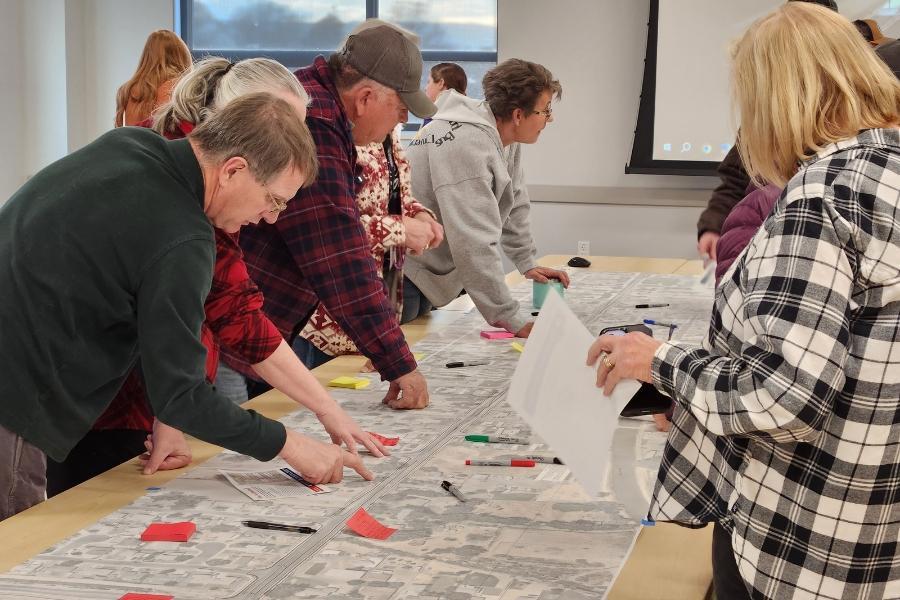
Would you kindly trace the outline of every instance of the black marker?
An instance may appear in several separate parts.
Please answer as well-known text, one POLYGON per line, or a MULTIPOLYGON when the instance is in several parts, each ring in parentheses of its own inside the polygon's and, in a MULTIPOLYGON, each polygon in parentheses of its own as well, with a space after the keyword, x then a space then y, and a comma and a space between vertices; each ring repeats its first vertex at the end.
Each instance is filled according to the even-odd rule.
POLYGON ((474 366, 480 366, 484 365, 489 364, 489 361, 455 361, 453 362, 446 363, 446 368, 454 368, 474 366))
POLYGON ((635 305, 635 308, 642 309, 650 308, 665 307, 670 307, 669 303, 648 303, 646 304, 639 304, 635 305))
POLYGON ((441 487, 450 493, 462 502, 466 502, 466 499, 457 487, 448 481, 444 480, 441 484, 441 487))
POLYGON ((312 534, 317 532, 317 530, 309 527, 288 525, 258 521, 242 521, 243 525, 253 528, 262 529, 283 531, 306 534, 312 534))

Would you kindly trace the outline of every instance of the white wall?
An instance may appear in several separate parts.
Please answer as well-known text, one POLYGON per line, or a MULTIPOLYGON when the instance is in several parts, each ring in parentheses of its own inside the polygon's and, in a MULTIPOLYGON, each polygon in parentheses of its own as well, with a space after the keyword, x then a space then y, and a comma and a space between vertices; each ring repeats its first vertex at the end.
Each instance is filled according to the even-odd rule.
MULTIPOLYGON (((525 149, 525 167, 533 201, 532 227, 540 254, 575 254, 577 240, 590 240, 593 254, 608 254, 677 257, 694 257, 696 239, 695 222, 717 180, 712 178, 636 175, 624 175, 624 167, 630 153, 640 92, 646 43, 649 0, 556 0, 550 4, 543 0, 498 0, 499 58, 519 57, 546 65, 564 87, 562 100, 554 105, 554 122, 547 127, 538 143, 525 149), (627 188, 699 189, 669 203, 675 206, 642 206, 641 194, 627 188), (576 189, 583 200, 595 199, 603 204, 549 203, 576 189)), ((654 203, 665 203, 666 192, 653 191, 654 203)))
POLYGON ((3 5, 3 16, 0 22, 0 78, 3 83, 0 87, 0 158, 0 204, 6 201, 13 192, 23 183, 21 142, 25 132, 22 120, 24 101, 21 91, 23 83, 22 44, 21 28, 23 17, 21 3, 17 0, 3 5))
POLYGON ((0 88, 0 168, 0 203, 4 202, 26 179, 51 162, 81 147, 112 127, 115 111, 115 90, 134 73, 147 35, 157 29, 174 27, 173 2, 169 0, 3 0, 3 18, 0 22, 0 77, 4 83, 0 88))
POLYGON ((146 39, 150 33, 158 29, 172 29, 174 25, 174 3, 170 0, 67 0, 68 34, 74 43, 67 45, 68 57, 73 61, 71 75, 83 82, 79 95, 81 101, 70 107, 70 116, 79 118, 80 123, 70 123, 69 151, 77 149, 113 127, 116 90, 134 73, 146 39))

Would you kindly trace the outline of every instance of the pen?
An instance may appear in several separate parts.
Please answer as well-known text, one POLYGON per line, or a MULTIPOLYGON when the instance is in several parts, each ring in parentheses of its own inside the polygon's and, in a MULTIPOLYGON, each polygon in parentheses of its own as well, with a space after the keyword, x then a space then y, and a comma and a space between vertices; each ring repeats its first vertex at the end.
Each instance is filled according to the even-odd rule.
POLYGON ((465 464, 469 466, 494 466, 517 467, 535 467, 535 460, 488 460, 466 459, 465 464))
POLYGON ((649 308, 668 307, 671 305, 668 303, 648 303, 646 304, 639 304, 635 305, 635 308, 644 309, 649 308))
POLYGON ((519 458, 522 460, 528 460, 536 462, 534 463, 550 464, 554 464, 561 465, 565 464, 560 458, 556 457, 551 457, 535 455, 525 456, 519 458))
POLYGON ((506 436, 475 435, 474 435, 465 435, 465 441, 492 443, 523 444, 530 444, 530 440, 521 438, 506 436))
POLYGON ((457 487, 448 481, 444 480, 441 484, 442 488, 450 493, 462 502, 466 502, 467 500, 457 487))
POLYGON ((651 319, 644 319, 643 322, 647 325, 653 325, 672 328, 677 327, 677 325, 670 323, 658 321, 651 319))
POLYGON ((317 532, 317 530, 313 528, 302 526, 296 526, 281 524, 258 521, 251 521, 247 520, 242 522, 242 524, 248 527, 260 529, 275 530, 307 534, 312 534, 317 532))
POLYGON ((474 366, 480 366, 484 365, 489 364, 489 361, 459 361, 449 362, 445 364, 446 368, 454 368, 474 366))
POLYGON ((536 311, 531 313, 532 316, 539 316, 539 311, 536 311))

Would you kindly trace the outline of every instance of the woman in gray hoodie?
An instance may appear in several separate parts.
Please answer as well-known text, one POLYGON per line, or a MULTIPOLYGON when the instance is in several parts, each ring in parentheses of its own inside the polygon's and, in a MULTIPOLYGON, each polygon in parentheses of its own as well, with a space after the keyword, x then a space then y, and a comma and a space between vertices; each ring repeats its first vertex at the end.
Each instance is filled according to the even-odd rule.
POLYGON ((421 204, 435 213, 445 229, 446 244, 421 256, 409 257, 404 285, 404 322, 426 313, 434 306, 443 306, 466 290, 489 325, 503 328, 521 337, 527 337, 533 324, 510 294, 505 279, 501 250, 525 277, 541 282, 556 278, 568 287, 569 277, 564 271, 538 266, 535 261, 536 251, 529 224, 530 205, 521 162, 521 144, 535 143, 544 127, 553 120, 551 102, 561 96, 561 85, 544 66, 519 59, 510 59, 490 70, 483 79, 484 101, 467 97, 451 90, 442 93, 437 101, 438 111, 430 122, 410 144, 407 155, 411 168, 413 194, 421 204))

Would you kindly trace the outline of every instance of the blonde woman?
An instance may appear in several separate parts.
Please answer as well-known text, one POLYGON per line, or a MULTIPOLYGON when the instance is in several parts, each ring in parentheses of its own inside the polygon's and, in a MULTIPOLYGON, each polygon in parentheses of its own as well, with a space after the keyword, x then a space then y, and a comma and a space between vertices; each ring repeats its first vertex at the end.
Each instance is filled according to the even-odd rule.
POLYGON ((174 32, 167 30, 159 30, 150 34, 145 44, 137 69, 130 79, 118 89, 116 97, 116 112, 114 126, 137 125, 149 118, 155 108, 167 102, 178 79, 191 65, 192 59, 190 52, 185 43, 174 32))
POLYGON ((588 363, 598 365, 597 383, 609 391, 624 377, 650 382, 673 398, 677 407, 650 509, 652 518, 698 524, 714 522, 713 551, 714 582, 719 599, 879 599, 900 597, 900 335, 900 84, 847 20, 820 6, 792 1, 754 24, 738 43, 733 54, 734 94, 741 119, 740 154, 752 179, 787 187, 764 224, 726 273, 717 292, 708 341, 699 347, 675 341, 662 343, 640 334, 600 338, 589 352, 588 363))

